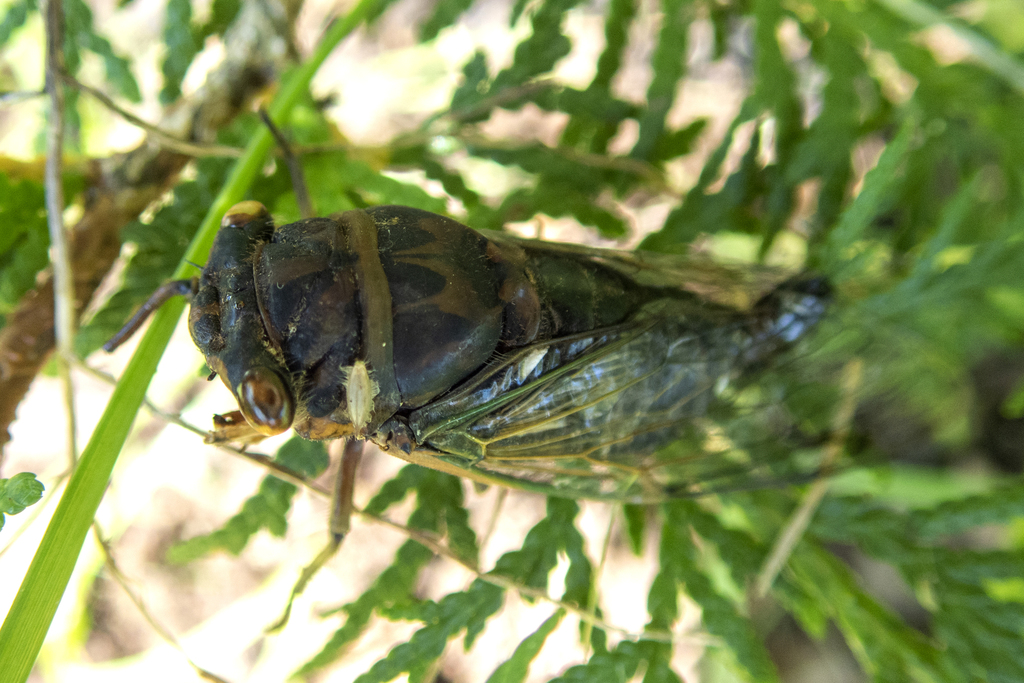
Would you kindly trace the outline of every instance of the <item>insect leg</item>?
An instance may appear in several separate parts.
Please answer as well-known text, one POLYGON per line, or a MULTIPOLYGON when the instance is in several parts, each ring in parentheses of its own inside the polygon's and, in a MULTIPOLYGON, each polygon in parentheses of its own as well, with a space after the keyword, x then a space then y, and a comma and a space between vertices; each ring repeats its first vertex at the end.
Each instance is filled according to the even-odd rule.
POLYGON ((113 337, 104 344, 103 349, 109 353, 113 351, 137 331, 149 316, 164 303, 173 296, 189 296, 195 293, 198 283, 196 278, 166 282, 161 285, 113 337))
POLYGON ((204 439, 204 443, 211 444, 225 444, 231 442, 239 443, 244 446, 257 443, 265 439, 266 435, 254 430, 240 411, 236 410, 223 414, 214 414, 213 419, 213 428, 204 439))
POLYGON ((330 526, 331 539, 334 544, 338 545, 350 528, 350 520, 353 509, 353 493, 357 469, 363 452, 364 441, 354 438, 349 438, 345 444, 336 480, 332 498, 330 526))

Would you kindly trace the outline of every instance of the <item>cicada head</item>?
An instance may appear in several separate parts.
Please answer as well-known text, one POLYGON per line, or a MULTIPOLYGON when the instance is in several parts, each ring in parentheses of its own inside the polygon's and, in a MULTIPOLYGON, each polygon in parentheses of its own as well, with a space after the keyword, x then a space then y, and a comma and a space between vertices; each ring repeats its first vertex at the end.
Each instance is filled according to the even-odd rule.
POLYGON ((249 201, 237 204, 225 215, 193 298, 189 318, 189 328, 194 341, 204 355, 210 368, 219 375, 235 397, 246 420, 255 431, 266 436, 282 433, 291 427, 295 414, 295 398, 281 353, 273 343, 259 305, 253 263, 274 230, 272 219, 261 203, 249 201))

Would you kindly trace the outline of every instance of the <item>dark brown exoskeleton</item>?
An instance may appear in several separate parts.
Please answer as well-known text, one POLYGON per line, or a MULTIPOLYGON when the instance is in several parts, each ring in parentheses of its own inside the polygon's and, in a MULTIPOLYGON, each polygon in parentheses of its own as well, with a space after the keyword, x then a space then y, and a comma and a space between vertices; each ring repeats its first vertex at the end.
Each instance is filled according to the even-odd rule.
MULTIPOLYGON (((577 497, 653 500, 681 489, 694 474, 693 461, 658 453, 691 420, 705 414, 724 386, 804 335, 824 314, 830 293, 821 278, 791 279, 759 290, 740 273, 676 257, 559 245, 471 229, 448 218, 408 207, 382 206, 277 226, 258 202, 242 202, 227 213, 199 280, 176 286, 193 294, 188 326, 196 344, 235 397, 249 427, 264 436, 293 428, 306 439, 363 438, 404 459, 473 478, 577 497)), ((233 439, 239 424, 223 432, 233 439)))

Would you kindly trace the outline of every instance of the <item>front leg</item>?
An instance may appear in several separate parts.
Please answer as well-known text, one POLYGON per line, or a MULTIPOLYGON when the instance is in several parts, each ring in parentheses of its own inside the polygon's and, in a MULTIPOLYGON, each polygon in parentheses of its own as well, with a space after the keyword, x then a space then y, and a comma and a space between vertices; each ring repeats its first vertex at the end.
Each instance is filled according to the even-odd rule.
POLYGON ((204 437, 204 443, 208 444, 221 445, 232 442, 241 444, 245 446, 257 443, 268 437, 257 431, 250 425, 239 409, 223 414, 214 414, 213 419, 214 428, 204 437))
POLYGON ((384 451, 396 455, 395 450, 407 455, 411 454, 417 447, 415 436, 404 418, 393 416, 385 422, 370 439, 384 451))

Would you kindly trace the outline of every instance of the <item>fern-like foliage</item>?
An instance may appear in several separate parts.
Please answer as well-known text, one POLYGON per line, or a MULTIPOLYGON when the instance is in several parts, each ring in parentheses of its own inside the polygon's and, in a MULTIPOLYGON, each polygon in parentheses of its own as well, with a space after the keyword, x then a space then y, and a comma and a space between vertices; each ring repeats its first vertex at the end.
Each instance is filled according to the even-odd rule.
MULTIPOLYGON (((381 204, 401 204, 454 215, 473 227, 496 229, 515 221, 571 219, 606 237, 626 236, 651 211, 660 217, 641 247, 672 254, 739 244, 750 260, 782 259, 828 278, 836 292, 832 310, 810 339, 751 385, 728 388, 741 410, 722 418, 712 434, 731 473, 729 492, 621 510, 625 541, 635 553, 656 555, 646 596, 647 623, 636 633, 604 621, 600 556, 580 532, 580 504, 571 497, 548 499, 545 516, 527 532, 520 546, 481 566, 481 540, 468 512, 469 485, 450 475, 408 465, 363 507, 369 516, 401 515, 410 537, 363 593, 325 613, 331 632, 315 655, 294 665, 296 676, 312 678, 338 664, 379 620, 412 624, 411 634, 366 668, 357 683, 433 680, 454 640, 471 650, 511 600, 549 606, 542 622, 515 637, 518 644, 491 656, 493 683, 525 681, 555 632, 576 623, 586 657, 564 662, 554 681, 682 681, 678 668, 680 597, 696 602, 708 642, 704 675, 710 680, 787 681, 766 634, 781 611, 814 641, 838 631, 865 679, 880 681, 1024 681, 1021 472, 1001 473, 983 462, 978 412, 995 402, 991 421, 1007 429, 1021 426, 1021 376, 1006 376, 1006 396, 976 397, 978 362, 994 352, 1020 352, 1024 332, 1024 60, 1011 36, 1024 32, 1024 15, 1006 3, 989 2, 984 13, 960 11, 943 2, 680 2, 643 3, 615 0, 592 7, 573 0, 520 1, 506 8, 518 43, 500 65, 486 44, 473 45, 441 104, 382 147, 361 150, 329 118, 330 100, 307 97, 280 126, 296 149, 318 215, 381 204), (792 471, 836 477, 772 586, 770 615, 750 589, 810 484, 792 471), (859 560, 886 563, 908 587, 924 621, 910 619, 863 579, 859 560), (473 572, 464 587, 427 599, 421 585, 437 552, 473 572), (588 17, 599 45, 588 83, 567 83, 560 71, 581 47, 575 26, 588 17), (559 121, 557 136, 504 135, 496 122, 520 116, 559 121), (731 88, 736 102, 709 112, 698 106, 700 86, 731 88), (841 385, 842 369, 853 361, 865 368, 857 388, 841 385), (982 490, 967 488, 960 472, 987 466, 982 490), (846 424, 833 424, 841 405, 852 400, 860 409, 846 424), (943 453, 942 462, 909 462, 909 450, 943 453), (551 576, 564 569, 564 591, 555 599, 551 576), (482 168, 502 177, 501 191, 492 189, 482 168), (837 461, 820 464, 826 447, 843 452, 837 461)), ((118 289, 79 332, 78 351, 86 358, 172 272, 230 169, 229 159, 200 159, 163 205, 123 231, 129 257, 118 289)), ((16 307, 45 263, 47 243, 40 185, 0 176, 0 278, 0 314, 16 307)), ((170 557, 180 563, 222 550, 237 555, 262 531, 284 537, 297 488, 270 475, 219 529, 174 545, 170 557)), ((162 101, 171 103, 206 39, 224 34, 243 4, 216 0, 203 21, 189 0, 169 0, 165 9, 162 101)), ((139 97, 131 66, 93 29, 91 12, 81 0, 67 0, 69 69, 78 69, 81 48, 101 57, 109 87, 126 100, 139 97)), ((415 28, 417 49, 431 50, 456 31, 471 32, 482 2, 437 2, 415 28)), ((284 223, 301 217, 280 152, 248 192, 284 223)), ((312 479, 328 466, 322 446, 292 439, 277 452, 277 464, 312 479)), ((0 24, 1 49, 39 9, 28 0, 10 4, 0 24)), ((240 145, 261 125, 252 115, 221 136, 221 143, 240 145)), ((32 496, 6 482, 10 514, 32 496)), ((394 19, 385 2, 369 13, 381 27, 394 19)))
POLYGON ((0 220, 7 227, 0 236, 0 314, 5 315, 11 312, 23 295, 33 287, 37 273, 48 264, 49 235, 46 223, 45 213, 41 208, 43 204, 43 187, 26 179, 12 184, 5 175, 0 175, 0 194, 6 199, 0 206, 0 220))

